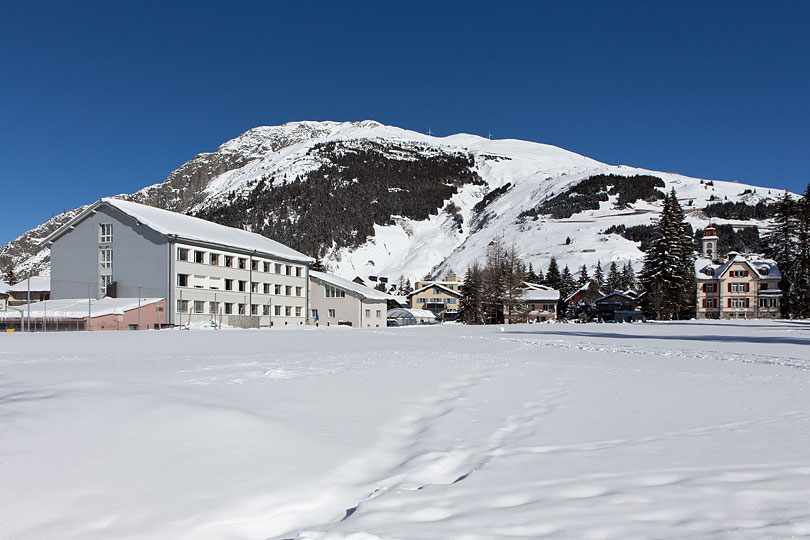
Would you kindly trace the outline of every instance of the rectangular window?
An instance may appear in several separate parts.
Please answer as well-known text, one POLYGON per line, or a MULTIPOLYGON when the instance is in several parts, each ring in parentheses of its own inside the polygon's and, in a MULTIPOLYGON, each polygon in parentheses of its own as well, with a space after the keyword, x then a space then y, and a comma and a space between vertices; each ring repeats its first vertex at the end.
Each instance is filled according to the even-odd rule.
POLYGON ((233 303, 224 303, 224 313, 228 315, 231 315, 233 312, 233 303))
POLYGON ((302 277, 302 268, 300 267, 296 267, 295 269, 295 273, 296 277, 302 277))
POLYGON ((286 265, 286 275, 290 276, 293 275, 293 267, 290 265, 286 265))
POLYGON ((311 309, 311 315, 313 319, 317 320, 318 318, 318 310, 316 309, 311 309))
POLYGON ((746 292, 747 292, 748 288, 748 284, 746 283, 731 283, 731 292, 739 293, 746 292))
POLYGON ((295 290, 295 295, 301 297, 299 296, 303 296, 303 287, 296 287, 295 290))
POLYGON ((205 313, 204 312, 205 302, 203 301, 199 301, 195 300, 194 303, 194 313, 199 314, 205 313))
POLYGON ((100 294, 102 297, 107 295, 108 288, 112 280, 112 275, 102 275, 100 277, 99 288, 100 294))
POLYGON ((274 263, 274 270, 276 274, 281 274, 282 272, 282 265, 279 263, 274 263))
POLYGON ((177 277, 177 286, 180 287, 187 287, 189 284, 189 275, 187 274, 179 274, 178 272, 177 277))
POLYGON ((225 255, 224 258, 225 267, 233 268, 234 257, 233 256, 225 255))
POLYGON ((377 318, 381 318, 381 310, 376 310, 376 316, 377 318))
POLYGON ((717 291, 717 284, 713 283, 709 283, 705 284, 705 292, 708 293, 716 293, 717 291))
POLYGON ((245 304, 243 303, 239 303, 238 306, 238 314, 241 315, 245 315, 245 304))
POLYGON ((710 298, 706 298, 705 301, 705 307, 710 308, 718 308, 717 304, 718 300, 715 296, 710 298))
POLYGON ((264 283, 263 286, 263 294, 270 294, 270 284, 266 283, 264 283))
POLYGON ((285 306, 285 316, 290 317, 292 314, 292 307, 290 306, 285 306))
POLYGON ((99 254, 100 260, 100 267, 108 269, 113 267, 112 266, 113 253, 111 248, 100 248, 99 254))
POLYGON ((256 304, 251 304, 251 315, 258 315, 258 305, 256 304))
POLYGON ((271 268, 270 263, 268 262, 263 262, 263 270, 265 273, 269 273, 271 268))
POLYGON ((282 294, 281 289, 281 285, 277 284, 275 284, 274 287, 274 294, 276 295, 280 295, 282 294))
POLYGON ((211 301, 210 303, 209 301, 209 313, 213 315, 215 315, 219 313, 219 302, 215 302, 211 301))
POLYGON ((371 316, 371 311, 370 309, 366 309, 365 312, 365 316, 366 318, 370 318, 371 316))
POLYGON ((297 317, 301 317, 302 315, 302 307, 300 306, 296 306, 295 309, 295 316, 297 317))
POLYGON ((225 279, 225 290, 228 291, 232 291, 233 289, 233 279, 225 279))
POLYGON ((247 285, 247 281, 243 280, 239 280, 238 283, 238 290, 241 292, 245 292, 246 290, 247 285))
POLYGON ((341 298, 345 297, 345 291, 341 289, 328 284, 325 284, 325 296, 331 298, 341 298))
POLYGON ((279 305, 275 305, 274 308, 274 315, 277 316, 281 316, 282 311, 281 310, 281 306, 279 305))
POLYGON ((188 312, 189 308, 189 301, 187 300, 177 300, 177 311, 180 313, 184 313, 188 312))
POLYGON ((456 298, 450 298, 446 301, 451 304, 455 304, 456 302, 456 298))
POLYGON ((238 268, 241 269, 246 269, 247 259, 245 258, 239 258, 238 261, 238 268))
POLYGON ((259 291, 259 283, 257 282, 251 282, 251 292, 254 293, 258 293, 259 291))
POLYGON ((205 252, 203 251, 199 251, 195 250, 194 255, 194 262, 196 263, 200 263, 200 264, 204 263, 205 256, 205 252))
POLYGON ((111 243, 113 238, 113 223, 106 223, 100 224, 99 233, 99 243, 111 243))
POLYGON ((747 307, 747 298, 730 298, 730 307, 735 308, 743 308, 747 307))
POLYGON ((288 296, 292 296, 292 286, 287 285, 286 287, 285 285, 285 295, 288 296))
POLYGON ((266 304, 264 305, 263 306, 263 315, 266 316, 270 315, 270 306, 266 304))
POLYGON ((177 260, 180 261, 188 261, 189 251, 188 249, 184 248, 178 248, 177 251, 177 260))
POLYGON ((209 288, 213 290, 219 290, 222 286, 222 279, 220 278, 216 278, 212 277, 210 278, 209 279, 209 288))
POLYGON ((331 318, 335 318, 335 309, 329 309, 328 312, 328 317, 331 318))
POLYGON ((209 257, 209 261, 211 265, 218 266, 220 258, 219 254, 211 253, 209 257))
POLYGON ((254 271, 258 271, 258 265, 259 261, 255 260, 251 260, 251 270, 254 271))

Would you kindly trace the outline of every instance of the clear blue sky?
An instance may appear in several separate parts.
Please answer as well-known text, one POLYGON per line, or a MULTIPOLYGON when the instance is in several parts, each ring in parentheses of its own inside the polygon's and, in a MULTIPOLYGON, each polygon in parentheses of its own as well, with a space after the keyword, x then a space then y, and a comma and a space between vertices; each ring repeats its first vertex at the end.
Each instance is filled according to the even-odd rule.
POLYGON ((810 149, 810 2, 364 2, 140 2, 3 2, 0 11, 0 176, 3 206, 0 243, 4 243, 57 213, 111 194, 130 192, 160 181, 183 162, 255 126, 299 120, 373 120, 439 135, 466 132, 554 144, 606 162, 803 191, 810 178, 807 165, 810 149))

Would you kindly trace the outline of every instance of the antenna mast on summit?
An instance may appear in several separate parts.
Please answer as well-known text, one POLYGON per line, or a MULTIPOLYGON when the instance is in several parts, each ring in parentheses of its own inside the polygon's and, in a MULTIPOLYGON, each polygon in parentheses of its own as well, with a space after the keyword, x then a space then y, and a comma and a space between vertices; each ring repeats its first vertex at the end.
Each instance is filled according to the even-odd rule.
POLYGON ((429 126, 427 134, 430 136, 434 135, 433 134, 433 132, 431 130, 430 126, 429 126))
POLYGON ((492 134, 490 130, 488 133, 488 139, 491 140, 492 138, 492 134))

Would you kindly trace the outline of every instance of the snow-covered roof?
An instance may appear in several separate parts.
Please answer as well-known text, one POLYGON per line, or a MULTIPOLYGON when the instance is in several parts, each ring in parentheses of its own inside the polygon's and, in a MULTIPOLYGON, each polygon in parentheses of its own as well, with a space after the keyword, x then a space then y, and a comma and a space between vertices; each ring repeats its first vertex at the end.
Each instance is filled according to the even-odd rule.
POLYGON ((721 264, 717 264, 708 259, 702 258, 695 259, 695 275, 698 280, 715 280, 720 278, 730 267, 733 263, 742 263, 746 265, 761 278, 774 279, 781 279, 781 274, 776 262, 772 260, 753 255, 749 256, 736 253, 721 264))
POLYGON ((155 231, 167 236, 176 236, 181 239, 209 243, 251 251, 256 251, 263 254, 291 261, 309 263, 314 262, 314 259, 282 244, 258 234, 218 224, 198 218, 129 201, 112 198, 103 198, 44 240, 44 244, 55 240, 71 227, 73 223, 82 219, 101 205, 106 204, 126 214, 155 231))
POLYGON ((7 293, 7 292, 10 287, 10 285, 5 282, 1 281, 0 282, 0 294, 4 294, 7 293))
MULTIPOLYGON (((18 319, 22 316, 28 317, 30 304, 30 314, 33 319, 79 319, 86 318, 88 314, 88 301, 90 305, 90 313, 92 317, 121 314, 137 308, 139 304, 138 298, 112 298, 106 297, 99 300, 86 298, 51 300, 27 304, 17 308, 23 312, 12 309, 5 311, 0 311, 0 320, 7 319, 18 319)), ((162 298, 140 298, 141 307, 162 301, 162 298)))
POLYGON ((526 301, 558 301, 560 298, 560 293, 559 291, 548 286, 526 282, 524 284, 526 287, 522 293, 521 298, 526 301))
POLYGON ((620 297, 628 301, 633 302, 637 302, 637 299, 623 292, 617 291, 610 293, 599 298, 594 301, 597 303, 603 302, 612 297, 620 297))
MULTIPOLYGON (((30 290, 39 292, 51 290, 51 277, 47 275, 45 276, 32 276, 30 279, 30 290)), ((8 288, 8 292, 16 293, 17 292, 27 292, 29 289, 28 280, 27 278, 8 288)))
POLYGON ((387 311, 387 318, 396 318, 412 316, 416 318, 426 318, 435 319, 438 317, 434 313, 428 310, 411 308, 394 308, 387 311))
POLYGON ((354 292, 367 299, 380 300, 394 300, 393 296, 384 292, 364 286, 353 281, 349 280, 327 273, 315 271, 309 271, 310 278, 314 278, 345 290, 354 292))
POLYGON ((585 292, 590 290, 595 293, 597 293, 601 296, 603 295, 602 291, 595 288, 595 283, 592 281, 587 283, 575 291, 565 298, 565 302, 569 302, 576 295, 581 292, 585 292))
POLYGON ((454 296, 459 297, 462 295, 457 291, 455 291, 441 284, 441 282, 432 282, 427 285, 421 287, 413 291, 406 296, 410 297, 431 288, 437 288, 442 289, 445 293, 454 296))

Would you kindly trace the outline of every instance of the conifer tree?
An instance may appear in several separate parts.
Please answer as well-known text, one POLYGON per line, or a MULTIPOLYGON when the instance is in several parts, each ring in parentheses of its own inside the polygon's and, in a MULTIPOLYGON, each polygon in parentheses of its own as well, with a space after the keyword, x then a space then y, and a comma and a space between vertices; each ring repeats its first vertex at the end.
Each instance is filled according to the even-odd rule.
POLYGON ((796 257, 792 273, 793 285, 791 289, 795 306, 794 310, 796 315, 801 318, 810 318, 810 184, 808 184, 805 194, 798 202, 797 209, 796 257))
POLYGON ((766 239, 766 254, 776 262, 781 273, 782 278, 779 285, 783 293, 781 300, 781 311, 783 316, 790 316, 793 312, 793 298, 791 288, 794 281, 793 276, 794 264, 798 250, 796 232, 797 232, 798 206, 789 193, 786 192, 777 200, 772 230, 766 239))
POLYGON ((18 279, 14 271, 13 264, 10 263, 6 268, 3 276, 3 280, 9 285, 14 285, 18 283, 18 279))
POLYGON ((530 262, 527 269, 526 274, 526 280, 532 283, 541 283, 542 278, 535 273, 533 269, 532 263, 530 262))
POLYGON ((459 316, 462 322, 466 324, 484 324, 483 300, 484 296, 483 290, 482 273, 481 268, 476 260, 470 266, 465 274, 465 278, 460 288, 461 299, 460 300, 459 316))
POLYGON ((587 267, 584 263, 579 271, 577 283, 578 288, 585 286, 589 282, 590 278, 588 272, 587 267))
POLYGON ((561 290, 561 276, 556 259, 555 257, 552 257, 549 264, 545 277, 545 283, 550 287, 557 290, 561 290))
POLYGON ((628 261, 623 268, 621 277, 622 279, 622 288, 625 290, 636 290, 636 278, 634 270, 631 263, 628 261))
POLYGON ((568 266, 566 265, 563 270, 560 277, 560 292, 562 298, 566 298, 576 290, 576 283, 570 271, 568 266))
POLYGON ((601 265, 601 260, 598 260, 597 263, 592 280, 595 284, 598 289, 603 291, 605 286, 604 276, 603 271, 601 265))
POLYGON ((606 281, 604 293, 608 294, 613 292, 622 291, 622 279, 617 266, 614 260, 610 265, 606 281))

